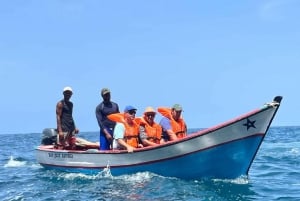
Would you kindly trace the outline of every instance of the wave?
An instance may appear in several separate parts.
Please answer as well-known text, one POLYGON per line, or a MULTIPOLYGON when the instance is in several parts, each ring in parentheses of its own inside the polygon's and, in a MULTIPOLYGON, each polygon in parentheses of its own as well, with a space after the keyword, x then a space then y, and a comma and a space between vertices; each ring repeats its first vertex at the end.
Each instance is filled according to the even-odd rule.
POLYGON ((19 161, 13 158, 15 157, 11 156, 10 157, 10 158, 6 164, 5 163, 4 167, 20 167, 25 166, 27 162, 25 161, 19 161))

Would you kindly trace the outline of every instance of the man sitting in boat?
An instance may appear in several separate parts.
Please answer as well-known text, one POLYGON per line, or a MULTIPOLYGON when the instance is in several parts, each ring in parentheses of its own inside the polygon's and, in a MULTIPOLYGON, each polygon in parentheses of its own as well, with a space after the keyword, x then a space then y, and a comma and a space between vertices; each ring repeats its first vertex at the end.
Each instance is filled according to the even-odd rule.
POLYGON ((168 108, 162 107, 158 108, 158 112, 162 114, 163 118, 161 119, 160 124, 162 126, 163 132, 162 138, 166 141, 171 141, 179 139, 185 137, 187 134, 187 127, 185 122, 181 115, 182 111, 182 106, 178 104, 174 104, 172 108, 168 108))
POLYGON ((133 152, 135 148, 139 148, 144 146, 143 145, 139 143, 139 126, 137 122, 135 120, 136 108, 132 106, 126 106, 123 114, 119 113, 109 115, 108 118, 112 120, 117 122, 113 133, 114 139, 113 144, 113 148, 116 149, 127 149, 128 152, 133 152))
POLYGON ((162 130, 161 126, 154 121, 155 115, 156 115, 156 111, 151 107, 147 107, 144 112, 144 113, 143 117, 140 118, 139 135, 141 141, 144 147, 145 146, 154 146, 160 144, 162 132, 162 130))

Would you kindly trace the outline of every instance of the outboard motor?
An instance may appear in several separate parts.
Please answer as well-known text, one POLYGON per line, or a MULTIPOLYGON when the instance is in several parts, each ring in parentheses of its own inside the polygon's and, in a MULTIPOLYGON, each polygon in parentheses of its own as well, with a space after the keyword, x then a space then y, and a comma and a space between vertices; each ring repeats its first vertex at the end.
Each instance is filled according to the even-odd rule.
POLYGON ((43 135, 41 142, 42 145, 52 145, 56 143, 57 141, 57 129, 51 128, 45 128, 42 133, 43 135))

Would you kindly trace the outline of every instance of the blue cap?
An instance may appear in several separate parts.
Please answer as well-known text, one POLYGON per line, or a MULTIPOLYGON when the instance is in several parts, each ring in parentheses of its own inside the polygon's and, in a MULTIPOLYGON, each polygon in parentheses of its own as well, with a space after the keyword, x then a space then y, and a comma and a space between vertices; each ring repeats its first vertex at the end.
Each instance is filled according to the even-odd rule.
POLYGON ((127 112, 131 110, 138 110, 136 108, 130 105, 129 105, 125 107, 124 112, 127 112))

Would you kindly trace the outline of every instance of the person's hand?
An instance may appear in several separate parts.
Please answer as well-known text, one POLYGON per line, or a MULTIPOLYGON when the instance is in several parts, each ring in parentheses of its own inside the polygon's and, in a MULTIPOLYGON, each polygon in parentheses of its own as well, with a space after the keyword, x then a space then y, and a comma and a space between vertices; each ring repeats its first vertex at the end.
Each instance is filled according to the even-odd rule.
POLYGON ((138 148, 143 148, 144 146, 142 144, 138 144, 138 148))
POLYGON ((168 130, 168 134, 170 139, 170 141, 177 140, 178 139, 176 135, 173 131, 168 130))
POLYGON ((64 138, 64 133, 62 132, 57 133, 59 134, 59 140, 63 140, 64 138))
POLYGON ((58 135, 58 144, 62 145, 63 143, 64 145, 64 133, 63 132, 59 132, 58 135))
POLYGON ((113 137, 109 134, 105 134, 106 139, 110 142, 114 141, 113 140, 113 137))
POLYGON ((128 153, 132 153, 134 150, 134 148, 130 146, 128 146, 127 149, 128 153))

